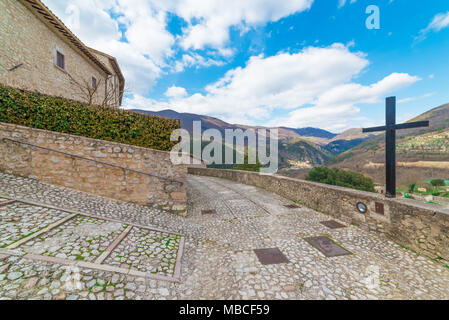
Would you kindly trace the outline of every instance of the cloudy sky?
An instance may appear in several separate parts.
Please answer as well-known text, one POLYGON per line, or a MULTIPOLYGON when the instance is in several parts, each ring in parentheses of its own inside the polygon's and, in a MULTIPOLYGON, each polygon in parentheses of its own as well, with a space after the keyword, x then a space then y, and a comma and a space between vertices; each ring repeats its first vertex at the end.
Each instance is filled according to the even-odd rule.
POLYGON ((449 102, 449 65, 447 56, 449 51, 449 5, 447 0, 412 1, 408 0, 144 0, 43 0, 46 5, 87 45, 117 57, 127 81, 129 91, 124 102, 124 108, 137 108, 156 111, 166 109, 215 116, 232 123, 257 125, 297 127, 314 126, 338 132, 348 128, 382 124, 384 117, 384 97, 397 94, 399 119, 404 121, 433 107, 449 102), (367 6, 374 4, 380 8, 380 30, 366 29, 367 6))

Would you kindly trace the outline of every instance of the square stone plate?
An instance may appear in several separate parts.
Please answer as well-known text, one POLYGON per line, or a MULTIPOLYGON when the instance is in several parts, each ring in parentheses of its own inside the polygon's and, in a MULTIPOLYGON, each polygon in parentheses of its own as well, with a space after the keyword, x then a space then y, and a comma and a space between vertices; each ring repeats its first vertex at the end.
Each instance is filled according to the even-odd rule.
POLYGON ((327 227, 331 229, 334 229, 345 228, 346 226, 334 220, 329 220, 331 221, 327 221, 319 222, 322 224, 327 227))
POLYGON ((266 265, 281 264, 290 262, 285 255, 281 252, 279 248, 270 248, 266 249, 255 249, 254 251, 258 258, 261 263, 261 264, 266 265))
POLYGON ((347 255, 351 255, 352 253, 343 248, 327 237, 321 236, 317 237, 305 238, 304 240, 324 254, 327 257, 334 257, 347 255))

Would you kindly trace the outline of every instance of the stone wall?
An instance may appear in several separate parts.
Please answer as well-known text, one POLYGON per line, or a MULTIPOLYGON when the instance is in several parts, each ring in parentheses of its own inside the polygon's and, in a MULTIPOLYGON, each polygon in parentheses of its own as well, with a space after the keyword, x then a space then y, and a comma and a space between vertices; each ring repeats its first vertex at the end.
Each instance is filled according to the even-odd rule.
POLYGON ((297 202, 313 209, 330 215, 343 221, 357 225, 366 230, 384 234, 397 243, 433 259, 449 261, 449 210, 444 208, 417 202, 407 199, 389 199, 379 194, 360 191, 274 175, 266 175, 252 172, 198 168, 188 168, 190 174, 216 177, 230 180, 240 183, 256 186, 297 202), (366 213, 359 212, 356 205, 360 203, 365 204, 368 209, 366 213))
POLYGON ((74 85, 70 76, 80 83, 85 81, 91 85, 91 80, 94 76, 100 84, 93 104, 101 104, 105 95, 105 82, 107 78, 106 73, 98 68, 85 57, 77 52, 44 24, 28 9, 17 0, 0 0, 0 84, 29 91, 35 91, 49 95, 67 98, 87 103, 86 95, 81 93, 78 86, 74 85), (66 65, 66 71, 56 66, 56 54, 57 50, 65 55, 66 65), (24 64, 16 70, 8 71, 19 64, 24 64))
POLYGON ((132 202, 144 205, 154 205, 184 216, 186 215, 186 179, 187 169, 185 165, 172 165, 169 152, 161 151, 65 134, 29 128, 10 124, 0 123, 0 171, 11 174, 34 178, 46 183, 58 185, 119 200, 132 202))

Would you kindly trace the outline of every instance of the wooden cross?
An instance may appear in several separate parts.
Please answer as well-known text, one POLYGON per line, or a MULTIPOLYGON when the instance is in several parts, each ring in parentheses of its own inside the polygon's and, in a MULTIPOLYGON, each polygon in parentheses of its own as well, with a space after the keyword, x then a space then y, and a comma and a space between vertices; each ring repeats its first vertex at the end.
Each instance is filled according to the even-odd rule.
POLYGON ((429 127, 429 121, 423 121, 400 124, 396 124, 396 97, 388 97, 386 100, 386 126, 367 128, 363 129, 363 133, 386 131, 386 196, 390 198, 396 198, 396 130, 424 127, 429 127))

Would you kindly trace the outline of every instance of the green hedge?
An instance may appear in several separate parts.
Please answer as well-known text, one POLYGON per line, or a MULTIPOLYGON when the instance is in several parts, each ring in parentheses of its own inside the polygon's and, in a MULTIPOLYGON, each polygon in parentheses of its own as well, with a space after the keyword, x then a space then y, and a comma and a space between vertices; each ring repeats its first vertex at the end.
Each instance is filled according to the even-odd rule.
POLYGON ((34 128, 87 137, 91 138, 168 151, 173 147, 176 142, 170 142, 170 136, 172 131, 180 127, 179 121, 141 114, 118 109, 90 106, 70 100, 0 86, 0 122, 9 123, 34 128))
POLYGON ((445 186, 445 181, 442 179, 435 179, 431 180, 431 185, 435 187, 440 186, 445 186))
POLYGON ((333 169, 325 167, 316 167, 312 170, 311 170, 305 180, 316 182, 332 185, 344 187, 371 192, 375 192, 375 187, 372 179, 366 177, 361 174, 343 170, 337 169, 333 169))

